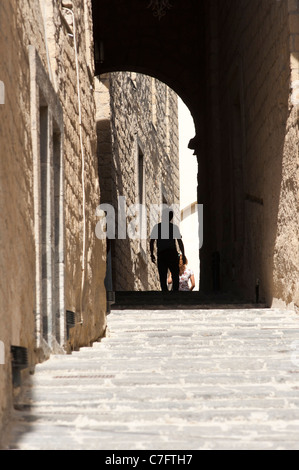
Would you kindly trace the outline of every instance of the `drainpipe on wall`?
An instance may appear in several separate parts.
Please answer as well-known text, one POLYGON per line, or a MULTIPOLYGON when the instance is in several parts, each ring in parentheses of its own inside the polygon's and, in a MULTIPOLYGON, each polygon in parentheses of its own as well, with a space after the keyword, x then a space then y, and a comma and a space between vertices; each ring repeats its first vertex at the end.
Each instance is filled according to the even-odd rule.
MULTIPOLYGON (((67 11, 72 15, 73 21, 73 33, 74 47, 76 68, 77 84, 78 105, 79 113, 79 132, 81 153, 81 157, 82 169, 81 173, 82 189, 82 201, 83 223, 83 235, 82 258, 82 263, 81 267, 82 271, 81 290, 80 297, 80 323, 83 324, 83 292, 85 280, 85 261, 86 239, 86 223, 85 200, 85 182, 84 178, 85 164, 85 160, 83 143, 82 130, 81 98, 80 93, 80 81, 79 72, 78 55, 77 48, 76 27, 76 23, 74 13, 70 8, 63 6, 65 4, 62 4, 62 8, 67 11)), ((71 4, 68 6, 72 6, 71 4)))

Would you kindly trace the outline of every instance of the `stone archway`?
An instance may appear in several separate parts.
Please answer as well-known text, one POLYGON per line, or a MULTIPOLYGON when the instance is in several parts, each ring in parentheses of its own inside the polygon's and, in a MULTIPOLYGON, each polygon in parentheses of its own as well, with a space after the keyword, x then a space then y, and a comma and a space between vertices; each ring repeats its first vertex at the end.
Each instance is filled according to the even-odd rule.
POLYGON ((276 297, 287 304, 299 302, 299 283, 298 252, 299 227, 297 204, 297 111, 290 92, 297 69, 296 34, 297 2, 278 2, 273 0, 257 1, 233 0, 229 2, 218 0, 171 0, 171 6, 160 20, 154 16, 148 0, 134 0, 130 2, 111 0, 93 1, 93 12, 96 74, 117 70, 130 70, 152 75, 163 81, 179 94, 190 110, 194 120, 196 133, 190 144, 198 158, 199 170, 198 201, 204 205, 204 243, 201 251, 202 289, 209 290, 219 286, 212 283, 216 275, 220 287, 249 299, 254 300, 258 281, 260 298, 271 304, 276 297))
POLYGON ((105 0, 100 2, 93 1, 93 15, 95 50, 95 74, 98 75, 106 72, 119 71, 133 71, 153 76, 165 83, 179 95, 190 110, 196 123, 198 119, 198 108, 202 98, 202 82, 203 78, 201 73, 203 57, 203 28, 193 21, 195 14, 199 21, 203 22, 203 1, 192 1, 186 9, 186 2, 181 0, 173 2, 173 7, 169 9, 160 21, 147 6, 151 3, 147 0, 126 2, 105 0), (194 76, 194 69, 198 69, 197 77, 194 76), (193 23, 193 31, 189 29, 193 23))

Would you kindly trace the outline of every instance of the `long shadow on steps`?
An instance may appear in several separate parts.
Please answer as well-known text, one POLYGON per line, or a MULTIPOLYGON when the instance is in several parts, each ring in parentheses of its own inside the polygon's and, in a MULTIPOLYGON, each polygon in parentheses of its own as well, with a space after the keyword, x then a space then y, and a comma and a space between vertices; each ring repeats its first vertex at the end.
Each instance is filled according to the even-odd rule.
POLYGON ((111 306, 111 310, 132 309, 206 309, 253 308, 266 308, 267 306, 262 303, 254 303, 251 301, 245 301, 230 294, 216 293, 206 294, 199 291, 187 292, 181 292, 143 291, 117 291, 115 294, 115 303, 111 306))

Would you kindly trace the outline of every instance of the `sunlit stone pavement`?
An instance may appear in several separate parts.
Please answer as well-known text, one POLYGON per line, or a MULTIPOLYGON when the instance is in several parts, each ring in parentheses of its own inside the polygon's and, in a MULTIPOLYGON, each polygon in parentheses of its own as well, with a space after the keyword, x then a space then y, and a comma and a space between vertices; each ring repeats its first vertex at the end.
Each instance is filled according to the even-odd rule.
POLYGON ((49 361, 37 366, 20 408, 14 412, 14 424, 7 449, 38 450, 181 450, 210 450, 299 449, 299 317, 295 312, 275 309, 236 308, 218 309, 114 310, 108 317, 108 335, 102 341, 70 355, 52 357, 49 361))

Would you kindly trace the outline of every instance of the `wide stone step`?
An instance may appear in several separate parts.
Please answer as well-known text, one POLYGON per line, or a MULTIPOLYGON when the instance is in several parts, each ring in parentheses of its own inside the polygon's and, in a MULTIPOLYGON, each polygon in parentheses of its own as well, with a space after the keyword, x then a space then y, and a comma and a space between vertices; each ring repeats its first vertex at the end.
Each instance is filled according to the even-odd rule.
POLYGON ((265 308, 267 305, 260 303, 254 303, 236 297, 231 294, 221 293, 215 293, 209 294, 199 291, 185 292, 177 291, 175 292, 171 291, 167 292, 157 291, 115 291, 115 302, 110 309, 115 310, 125 308, 152 308, 167 308, 172 307, 181 308, 198 307, 207 309, 220 308, 265 308))

